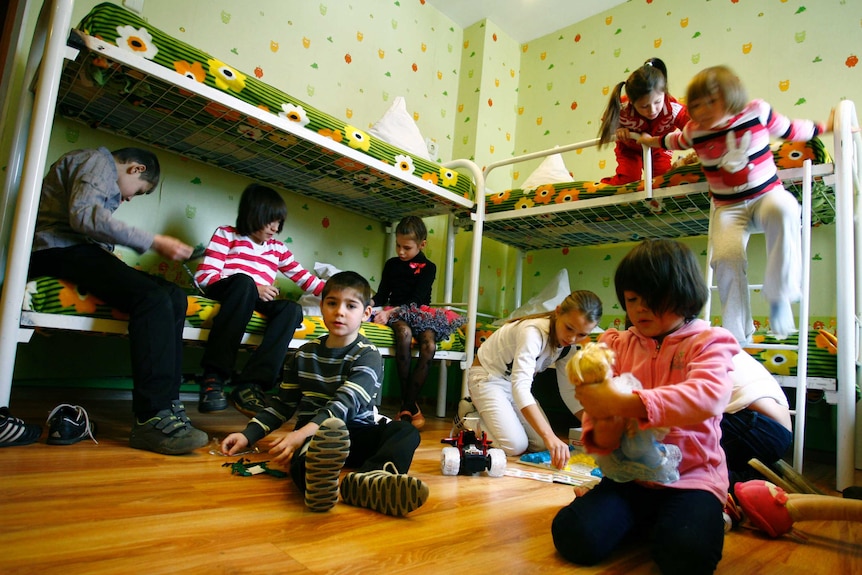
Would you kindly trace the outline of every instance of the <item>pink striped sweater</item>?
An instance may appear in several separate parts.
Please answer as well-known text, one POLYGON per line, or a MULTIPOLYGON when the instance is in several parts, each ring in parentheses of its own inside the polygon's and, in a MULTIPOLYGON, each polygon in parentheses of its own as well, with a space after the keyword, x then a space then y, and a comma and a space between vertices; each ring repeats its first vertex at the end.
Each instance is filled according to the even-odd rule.
POLYGON ((299 286, 304 291, 318 296, 322 292, 325 282, 304 268, 294 257, 291 251, 279 240, 271 239, 261 245, 254 242, 247 236, 239 235, 233 226, 220 226, 214 233, 205 252, 203 261, 199 264, 194 277, 203 288, 219 280, 241 272, 252 277, 257 285, 273 285, 279 271, 299 286))
POLYGON ((694 149, 702 165, 715 205, 727 205, 754 198, 772 189, 782 187, 770 147, 771 137, 794 141, 807 141, 825 131, 825 126, 808 120, 792 120, 774 111, 769 104, 761 100, 752 100, 744 110, 721 125, 707 130, 702 129, 693 121, 689 122, 682 131, 669 134, 662 139, 662 147, 672 150, 694 149))

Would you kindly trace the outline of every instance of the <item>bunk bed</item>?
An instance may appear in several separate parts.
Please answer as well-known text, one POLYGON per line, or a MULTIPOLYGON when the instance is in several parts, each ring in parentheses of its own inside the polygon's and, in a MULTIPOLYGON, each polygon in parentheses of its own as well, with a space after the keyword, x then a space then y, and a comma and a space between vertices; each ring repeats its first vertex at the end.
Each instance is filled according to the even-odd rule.
MULTIPOLYGON (((803 144, 786 142, 774 151, 783 185, 802 202, 804 249, 809 249, 810 226, 835 223, 837 255, 837 355, 826 348, 818 326, 780 343, 761 332, 747 351, 767 365, 777 350, 796 350, 799 361, 797 368, 778 379, 785 386, 796 387, 796 403, 794 465, 801 471, 806 395, 809 380, 838 405, 838 459, 837 482, 839 490, 853 483, 854 460, 855 408, 857 392, 858 324, 856 286, 860 284, 858 256, 853 237, 860 237, 853 224, 860 169, 858 121, 852 101, 842 101, 836 109, 835 140, 836 159, 832 161, 819 139, 803 144)), ((477 203, 477 213, 470 218, 482 222, 481 233, 523 252, 551 248, 566 248, 637 241, 648 238, 676 238, 708 235, 710 204, 707 185, 698 164, 681 166, 653 179, 649 152, 644 150, 645 180, 621 186, 611 186, 589 181, 556 183, 492 193, 477 203)), ((595 139, 510 158, 490 164, 483 170, 486 180, 494 170, 517 163, 595 146, 599 143, 595 139)), ((522 257, 517 257, 515 307, 521 304, 522 257)), ((807 296, 798 323, 808 326, 807 296)), ((494 328, 480 327, 477 331, 480 342, 494 328)), ((476 270, 482 263, 477 260, 470 263, 476 270)), ((805 254, 806 273, 810 258, 805 254)))
MULTIPOLYGON (((43 4, 27 65, 4 194, 4 205, 8 206, 18 191, 0 307, 0 405, 8 404, 17 342, 27 342, 36 329, 57 329, 115 334, 126 334, 127 320, 96 300, 77 306, 62 301, 61 296, 77 290, 50 277, 27 283, 27 267, 52 121, 55 114, 303 195, 390 225, 407 215, 450 215, 443 301, 451 303, 455 229, 450 214, 474 208, 474 198, 484 196, 482 173, 472 161, 458 160, 440 165, 395 147, 266 84, 189 45, 167 35, 132 12, 108 3, 97 5, 75 29, 70 26, 72 0, 52 0, 43 4)), ((217 304, 205 298, 193 297, 184 338, 192 341, 205 340, 208 333, 207 316, 217 304)), ((464 336, 440 343, 435 359, 470 365, 474 335, 467 329, 464 336)), ((367 323, 363 328, 386 354, 393 355, 391 330, 367 323)), ((295 335, 292 347, 324 332, 321 322, 309 317, 295 335)), ((441 367, 437 411, 441 417, 445 409, 446 369, 441 367)), ((253 345, 258 340, 261 326, 250 325, 243 342, 253 345)), ((475 324, 476 291, 467 303, 468 326, 475 324)), ((478 236, 471 251, 479 254, 478 236)))

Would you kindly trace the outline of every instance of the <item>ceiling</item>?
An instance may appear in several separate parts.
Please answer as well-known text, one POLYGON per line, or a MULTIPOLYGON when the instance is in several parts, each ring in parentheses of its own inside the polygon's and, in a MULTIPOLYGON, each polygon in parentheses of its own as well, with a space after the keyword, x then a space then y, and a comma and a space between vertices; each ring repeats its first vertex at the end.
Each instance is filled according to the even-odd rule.
POLYGON ((629 0, 425 0, 431 5, 451 19, 463 29, 481 20, 488 18, 508 35, 518 42, 523 43, 545 35, 610 9, 629 0))

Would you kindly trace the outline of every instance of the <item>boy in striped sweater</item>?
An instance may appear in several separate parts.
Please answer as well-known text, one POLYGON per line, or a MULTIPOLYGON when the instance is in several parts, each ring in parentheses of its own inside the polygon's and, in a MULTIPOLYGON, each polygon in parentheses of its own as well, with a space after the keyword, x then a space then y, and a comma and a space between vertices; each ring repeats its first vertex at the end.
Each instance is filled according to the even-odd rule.
POLYGON ((220 447, 225 454, 234 455, 276 430, 296 414, 296 423, 293 431, 272 442, 269 451, 276 463, 289 464, 292 478, 304 495, 306 506, 312 511, 321 512, 330 510, 337 501, 341 466, 355 467, 356 471, 346 474, 339 487, 343 502, 395 516, 402 516, 420 507, 428 498, 428 487, 418 479, 406 475, 420 441, 419 431, 409 423, 378 417, 375 406, 382 384, 382 359, 376 347, 358 331, 371 314, 371 290, 367 280, 353 271, 337 273, 326 282, 322 295, 321 312, 329 333, 303 345, 288 362, 278 396, 270 401, 270 405, 252 418, 243 432, 229 434, 220 447))
POLYGON ((198 408, 203 413, 223 410, 228 406, 223 387, 233 372, 240 343, 246 327, 255 310, 266 316, 266 326, 261 344, 252 352, 241 373, 234 381, 230 399, 239 411, 250 417, 266 407, 266 391, 275 388, 294 331, 302 324, 302 308, 296 302, 277 298, 279 291, 274 282, 279 271, 307 292, 319 296, 325 282, 303 268, 286 245, 274 237, 283 230, 287 209, 284 200, 274 189, 258 184, 251 184, 242 192, 235 226, 221 226, 215 230, 194 277, 207 297, 220 301, 220 309, 214 320, 201 364, 204 371, 198 408))

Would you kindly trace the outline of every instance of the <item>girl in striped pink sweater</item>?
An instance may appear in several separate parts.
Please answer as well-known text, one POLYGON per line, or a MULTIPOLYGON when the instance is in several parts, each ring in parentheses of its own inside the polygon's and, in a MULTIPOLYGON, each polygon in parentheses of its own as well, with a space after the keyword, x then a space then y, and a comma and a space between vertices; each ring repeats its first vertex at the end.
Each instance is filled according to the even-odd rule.
POLYGON ((796 329, 790 303, 799 299, 801 286, 800 209, 797 199, 785 189, 779 179, 770 144, 772 137, 795 141, 807 141, 832 128, 806 120, 792 120, 774 111, 769 104, 761 100, 749 101, 738 77, 725 65, 704 69, 691 80, 687 92, 687 103, 690 120, 683 130, 662 137, 642 136, 639 143, 674 150, 694 149, 701 164, 709 186, 713 204, 709 239, 712 256, 710 263, 714 271, 722 306, 722 325, 734 334, 740 343, 749 343, 755 330, 751 312, 748 287, 746 248, 751 233, 764 232, 766 237, 767 261, 763 284, 763 293, 770 305, 770 329, 781 340, 796 329))
POLYGON ((201 385, 199 411, 206 412, 223 410, 228 406, 223 387, 233 373, 237 352, 247 324, 256 309, 266 317, 266 327, 261 344, 252 352, 240 375, 233 379, 234 386, 230 399, 237 409, 247 415, 252 416, 266 408, 266 391, 273 388, 279 376, 293 333, 302 323, 302 309, 296 302, 277 298, 279 291, 274 284, 278 272, 284 274, 306 292, 319 296, 326 282, 304 269, 284 243, 274 237, 283 230, 288 207, 275 189, 252 183, 244 191, 241 197, 235 226, 221 226, 215 230, 194 277, 208 297, 220 301, 220 309, 214 320, 201 364, 204 370, 204 379, 201 385))

